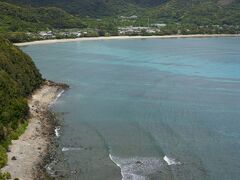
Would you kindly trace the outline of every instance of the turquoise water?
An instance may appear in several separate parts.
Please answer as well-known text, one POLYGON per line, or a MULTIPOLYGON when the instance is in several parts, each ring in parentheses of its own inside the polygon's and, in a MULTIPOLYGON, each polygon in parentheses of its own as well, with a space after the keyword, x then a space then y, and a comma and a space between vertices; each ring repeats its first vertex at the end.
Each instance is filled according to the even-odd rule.
POLYGON ((72 88, 62 96, 54 106, 54 111, 61 113, 60 117, 64 119, 60 131, 58 154, 51 166, 57 173, 58 179, 109 180, 122 179, 150 180, 169 179, 186 180, 190 179, 233 180, 239 179, 240 175, 240 48, 240 38, 199 38, 197 39, 169 39, 89 41, 29 46, 23 48, 34 60, 45 78, 69 84, 72 88))

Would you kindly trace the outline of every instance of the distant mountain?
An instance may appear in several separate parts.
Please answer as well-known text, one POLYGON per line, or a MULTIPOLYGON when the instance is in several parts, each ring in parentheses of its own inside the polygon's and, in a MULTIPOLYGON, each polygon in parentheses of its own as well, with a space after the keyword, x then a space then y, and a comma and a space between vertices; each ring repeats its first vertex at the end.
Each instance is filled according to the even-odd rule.
POLYGON ((3 2, 0 2, 0 32, 16 32, 27 31, 32 32, 41 30, 49 28, 67 28, 80 27, 84 27, 84 25, 80 19, 71 15, 63 10, 53 7, 48 7, 34 8, 30 7, 26 8, 27 7, 21 7, 7 3, 3 2))
POLYGON ((165 2, 167 0, 70 0, 72 1, 66 0, 2 0, 7 2, 21 5, 39 7, 58 7, 68 12, 69 13, 82 16, 98 17, 107 16, 111 16, 116 15, 120 13, 133 13, 138 10, 141 10, 142 8, 153 7, 157 6, 165 2))
POLYGON ((190 1, 184 0, 171 0, 164 4, 164 5, 149 9, 145 14, 145 16, 150 17, 155 20, 170 23, 174 23, 176 22, 184 24, 192 24, 200 26, 214 25, 233 25, 237 26, 240 25, 240 0, 194 0, 190 1))
POLYGON ((239 33, 240 29, 240 0, 0 0, 0 32, 39 31, 47 28, 51 29, 55 28, 59 29, 68 28, 77 28, 85 26, 80 19, 81 17, 90 29, 97 31, 103 30, 111 34, 117 34, 117 28, 123 26, 147 26, 151 24, 163 23, 168 26, 162 30, 161 34, 192 33, 239 33), (129 20, 129 18, 115 18, 118 16, 129 17, 133 15, 136 15, 134 20, 129 20))
POLYGON ((239 22, 238 17, 240 20, 240 4, 240 0, 0 0, 20 5, 38 7, 57 7, 62 9, 66 11, 71 14, 83 17, 87 16, 95 18, 100 18, 105 16, 134 15, 142 16, 144 15, 157 20, 158 21, 173 21, 175 22, 180 21, 186 23, 197 23, 201 22, 208 23, 233 23, 235 24, 239 22))

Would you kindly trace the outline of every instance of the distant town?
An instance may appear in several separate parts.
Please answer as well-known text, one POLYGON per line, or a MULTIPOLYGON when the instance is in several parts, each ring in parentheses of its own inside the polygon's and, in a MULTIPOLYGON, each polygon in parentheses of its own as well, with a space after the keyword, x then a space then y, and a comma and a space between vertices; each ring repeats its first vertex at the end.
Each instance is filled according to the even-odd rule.
MULTIPOLYGON (((231 33, 236 33, 236 34, 240 33, 240 27, 238 26, 227 26, 229 25, 222 26, 218 25, 206 26, 201 26, 197 27, 197 30, 190 27, 188 28, 184 28, 184 29, 180 26, 179 25, 179 29, 175 29, 173 32, 175 33, 168 32, 169 28, 167 24, 163 23, 153 23, 155 24, 151 24, 148 26, 134 26, 118 27, 116 33, 113 34, 116 36, 124 36, 145 35, 149 35, 147 36, 155 35, 176 34, 193 34, 200 33, 204 34, 204 32, 208 33, 209 35, 209 29, 211 29, 213 33, 217 33, 215 34, 221 33, 227 30, 231 31, 231 33)), ((34 39, 55 39, 70 38, 91 37, 106 36, 110 36, 114 35, 105 30, 99 29, 87 28, 85 29, 62 29, 60 30, 56 29, 45 31, 41 31, 37 33, 27 33, 28 36, 34 39)))
POLYGON ((45 30, 26 32, 21 32, 11 33, 7 34, 7 38, 12 42, 22 42, 38 40, 55 39, 65 39, 85 37, 122 36, 137 36, 170 35, 177 35, 200 34, 240 34, 240 25, 233 25, 225 24, 221 25, 215 24, 207 25, 203 25, 183 24, 179 22, 172 22, 156 21, 147 17, 143 18, 136 15, 132 15, 130 16, 119 16, 115 18, 105 19, 97 19, 93 20, 88 18, 84 19, 84 22, 86 22, 86 27, 76 28, 48 28, 45 30))

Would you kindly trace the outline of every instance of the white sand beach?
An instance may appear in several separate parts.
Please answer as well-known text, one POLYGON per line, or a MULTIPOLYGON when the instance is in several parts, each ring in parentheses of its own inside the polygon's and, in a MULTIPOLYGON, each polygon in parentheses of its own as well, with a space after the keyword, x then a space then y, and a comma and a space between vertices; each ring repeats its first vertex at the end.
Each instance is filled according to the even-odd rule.
POLYGON ((26 46, 30 45, 47 44, 59 43, 70 42, 83 41, 108 40, 115 40, 134 39, 159 39, 178 38, 200 38, 219 37, 240 37, 240 34, 196 34, 192 35, 173 35, 155 36, 119 36, 101 37, 87 37, 71 39, 56 39, 44 40, 28 42, 20 43, 15 43, 16 46, 26 46))

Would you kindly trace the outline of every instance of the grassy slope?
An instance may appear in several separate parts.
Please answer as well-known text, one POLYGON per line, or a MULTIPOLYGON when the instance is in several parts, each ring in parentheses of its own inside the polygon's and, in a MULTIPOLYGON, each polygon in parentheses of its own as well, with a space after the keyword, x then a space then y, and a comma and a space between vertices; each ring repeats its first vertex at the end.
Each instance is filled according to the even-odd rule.
POLYGON ((5 40, 0 37, 0 169, 6 162, 6 150, 9 144, 11 139, 15 139, 23 132, 27 125, 26 118, 28 114, 28 107, 26 98, 32 91, 40 85, 42 81, 41 74, 39 73, 30 57, 25 54, 18 48, 12 45, 9 41, 5 40))

